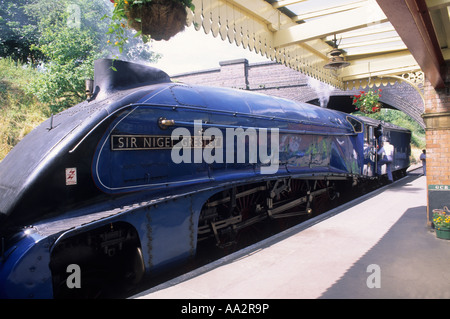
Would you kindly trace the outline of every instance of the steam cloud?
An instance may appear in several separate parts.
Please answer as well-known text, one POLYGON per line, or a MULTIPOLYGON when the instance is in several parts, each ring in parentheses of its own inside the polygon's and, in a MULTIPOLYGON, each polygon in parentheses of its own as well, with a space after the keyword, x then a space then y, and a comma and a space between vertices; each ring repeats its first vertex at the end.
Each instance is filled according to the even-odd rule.
POLYGON ((333 87, 320 81, 310 77, 308 77, 308 86, 310 87, 317 93, 321 107, 327 107, 330 97, 331 93, 335 90, 334 89, 333 87))

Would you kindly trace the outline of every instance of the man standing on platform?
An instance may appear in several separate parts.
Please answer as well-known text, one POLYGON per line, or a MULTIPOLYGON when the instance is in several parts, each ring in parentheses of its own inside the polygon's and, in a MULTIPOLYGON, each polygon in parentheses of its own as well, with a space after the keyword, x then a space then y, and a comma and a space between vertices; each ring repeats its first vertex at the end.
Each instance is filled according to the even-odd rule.
POLYGON ((393 182, 393 179, 391 167, 393 161, 394 149, 393 145, 390 144, 388 139, 384 137, 383 140, 383 146, 379 149, 378 154, 382 158, 378 161, 377 170, 378 174, 381 174, 381 166, 385 164, 386 164, 386 171, 390 182, 393 182))
POLYGON ((422 154, 420 156, 420 160, 422 161, 423 169, 423 175, 426 176, 426 150, 424 150, 426 149, 422 150, 422 154))

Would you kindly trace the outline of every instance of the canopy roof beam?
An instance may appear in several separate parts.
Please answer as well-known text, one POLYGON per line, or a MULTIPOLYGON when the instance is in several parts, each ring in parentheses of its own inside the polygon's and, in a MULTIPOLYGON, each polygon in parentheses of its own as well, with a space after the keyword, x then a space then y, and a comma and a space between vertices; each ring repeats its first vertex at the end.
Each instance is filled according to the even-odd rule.
POLYGON ((324 8, 317 10, 306 12, 296 16, 291 19, 294 19, 292 20, 297 22, 303 20, 325 16, 331 14, 347 11, 353 9, 358 8, 366 4, 367 0, 361 0, 348 4, 328 8, 324 8))
POLYGON ((308 0, 280 0, 282 1, 278 1, 273 4, 273 8, 276 9, 283 7, 285 7, 294 4, 306 1, 308 0))
MULTIPOLYGON (((396 1, 388 0, 376 0, 400 36, 434 88, 442 88, 445 86, 444 81, 444 74, 445 62, 437 38, 425 0, 400 0, 396 1)), ((434 5, 444 5, 449 1, 436 0, 434 5)))
POLYGON ((405 51, 401 52, 383 54, 375 58, 374 57, 364 58, 354 62, 348 67, 341 72, 341 76, 344 82, 356 79, 369 78, 377 76, 381 76, 391 74, 405 73, 409 70, 418 70, 419 68, 415 60, 406 49, 405 51))
MULTIPOLYGON (((395 32, 395 30, 392 25, 384 26, 377 25, 377 27, 373 28, 365 28, 358 30, 341 33, 337 34, 337 38, 345 40, 348 39, 356 38, 364 36, 381 34, 391 32, 395 32)), ((332 41, 334 37, 334 35, 330 35, 332 36, 328 36, 324 39, 327 41, 332 41)))
POLYGON ((370 24, 386 22, 388 20, 379 7, 368 1, 367 6, 347 11, 334 14, 325 18, 319 18, 304 24, 301 24, 277 31, 274 35, 274 46, 278 48, 318 38, 323 38, 330 35, 353 30, 370 25, 370 24), (367 12, 373 12, 369 16, 367 12))

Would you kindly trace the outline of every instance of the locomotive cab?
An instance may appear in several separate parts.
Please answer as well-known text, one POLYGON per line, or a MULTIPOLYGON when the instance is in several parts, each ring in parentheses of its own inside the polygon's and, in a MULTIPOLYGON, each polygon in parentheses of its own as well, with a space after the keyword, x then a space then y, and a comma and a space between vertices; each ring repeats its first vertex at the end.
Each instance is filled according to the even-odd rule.
POLYGON ((395 174, 400 176, 404 176, 409 165, 409 158, 411 154, 410 141, 411 143, 411 131, 386 122, 375 120, 367 117, 359 116, 364 123, 364 165, 362 173, 364 176, 373 177, 386 174, 386 166, 385 164, 380 167, 378 164, 379 159, 378 152, 382 145, 382 140, 389 141, 394 146, 393 165, 392 169, 395 174))

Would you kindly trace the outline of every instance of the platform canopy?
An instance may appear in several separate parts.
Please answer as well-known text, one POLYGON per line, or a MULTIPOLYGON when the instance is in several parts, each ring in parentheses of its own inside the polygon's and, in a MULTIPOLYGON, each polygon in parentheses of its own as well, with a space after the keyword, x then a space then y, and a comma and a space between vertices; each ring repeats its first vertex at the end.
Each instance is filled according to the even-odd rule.
POLYGON ((449 10, 450 0, 259 0, 193 0, 196 10, 189 18, 189 24, 194 24, 196 29, 204 31, 265 56, 324 82, 343 89, 371 85, 395 81, 400 76, 412 79, 423 72, 436 88, 444 86, 442 68, 446 60, 450 59, 450 33, 449 10), (329 61, 329 54, 335 44, 342 50, 344 59, 351 64, 347 67, 335 70, 323 68, 329 61))

